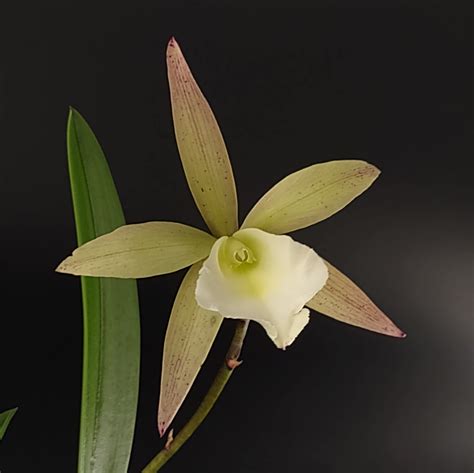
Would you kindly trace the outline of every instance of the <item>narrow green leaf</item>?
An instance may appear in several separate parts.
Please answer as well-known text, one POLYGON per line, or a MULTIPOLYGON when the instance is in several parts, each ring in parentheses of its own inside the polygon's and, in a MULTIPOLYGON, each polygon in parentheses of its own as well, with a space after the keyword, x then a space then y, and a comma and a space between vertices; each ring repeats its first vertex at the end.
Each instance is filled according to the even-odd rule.
POLYGON ((195 80, 176 41, 172 38, 168 44, 167 55, 167 61, 172 110, 176 139, 181 159, 189 187, 199 210, 210 230, 216 236, 230 235, 237 230, 237 194, 231 165, 223 138, 213 112, 195 80))
POLYGON ((190 268, 180 287, 173 306, 167 329, 164 347, 162 372, 158 414, 158 424, 160 435, 163 435, 169 426, 188 393, 206 358, 217 334, 223 319, 219 313, 206 310, 197 305, 195 294, 196 283, 202 263, 197 263, 190 268))
POLYGON ((326 219, 346 206, 370 186, 381 172, 376 167, 363 161, 353 160, 339 160, 313 165, 291 174, 286 177, 269 190, 256 204, 248 214, 241 228, 256 227, 271 233, 282 234, 306 227, 326 219))
MULTIPOLYGON (((138 396, 140 342, 138 302, 136 281, 105 278, 92 278, 82 277, 82 286, 84 321, 84 349, 82 402, 78 469, 79 473, 123 473, 127 471, 134 431, 138 396)), ((68 122, 67 135, 68 159, 78 243, 80 245, 111 231, 125 223, 121 205, 103 152, 91 129, 77 111, 71 109, 68 122)))
POLYGON ((333 266, 325 261, 329 271, 329 276, 325 286, 306 304, 309 308, 342 322, 375 332, 390 336, 401 338, 405 337, 405 333, 400 330, 371 300, 359 287, 346 276, 333 266))
POLYGON ((81 246, 74 251, 72 256, 63 261, 58 267, 57 271, 76 275, 127 278, 143 278, 173 272, 188 266, 207 257, 215 240, 211 235, 195 228, 182 224, 171 222, 148 222, 143 224, 124 225, 110 233, 101 236, 81 246))
POLYGON ((11 421, 13 417, 16 413, 18 409, 19 408, 14 408, 0 413, 0 440, 2 440, 11 421))

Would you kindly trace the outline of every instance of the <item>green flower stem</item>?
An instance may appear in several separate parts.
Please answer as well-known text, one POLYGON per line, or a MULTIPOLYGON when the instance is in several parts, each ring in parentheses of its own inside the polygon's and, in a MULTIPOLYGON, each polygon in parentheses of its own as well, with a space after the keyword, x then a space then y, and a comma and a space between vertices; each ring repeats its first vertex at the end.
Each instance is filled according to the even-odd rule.
POLYGON ((174 439, 169 442, 149 463, 142 471, 142 473, 156 473, 180 448, 190 437, 207 416, 222 392, 226 384, 230 378, 235 368, 240 364, 238 361, 249 322, 248 320, 244 321, 238 320, 234 335, 226 356, 225 361, 219 370, 209 390, 198 408, 191 418, 174 439))

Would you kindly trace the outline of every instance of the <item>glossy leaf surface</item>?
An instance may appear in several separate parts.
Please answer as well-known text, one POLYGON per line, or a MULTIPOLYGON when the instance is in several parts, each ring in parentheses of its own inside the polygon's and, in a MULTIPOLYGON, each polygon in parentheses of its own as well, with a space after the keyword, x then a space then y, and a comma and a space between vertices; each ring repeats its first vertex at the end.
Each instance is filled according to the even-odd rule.
MULTIPOLYGON (((139 316, 136 284, 134 280, 82 277, 82 288, 84 319, 84 348, 82 401, 78 469, 79 473, 123 473, 127 472, 134 432, 138 394, 140 350, 139 316)), ((68 159, 78 244, 81 245, 120 226, 125 222, 121 206, 109 168, 102 150, 91 129, 77 111, 70 110, 67 132, 68 159)))

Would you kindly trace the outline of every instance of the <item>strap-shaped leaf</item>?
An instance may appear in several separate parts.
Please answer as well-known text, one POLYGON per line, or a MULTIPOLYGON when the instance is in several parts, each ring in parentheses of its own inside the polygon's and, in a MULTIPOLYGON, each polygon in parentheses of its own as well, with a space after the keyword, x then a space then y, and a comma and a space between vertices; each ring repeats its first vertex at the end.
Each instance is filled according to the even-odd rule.
POLYGON ((158 414, 158 424, 160 435, 165 433, 183 402, 197 376, 199 371, 207 356, 217 334, 223 319, 219 313, 205 310, 196 304, 195 289, 201 263, 191 266, 179 289, 174 303, 169 321, 165 339, 158 414))
MULTIPOLYGON (((84 350, 82 400, 78 473, 127 473, 134 432, 138 395, 140 358, 140 331, 138 301, 136 281, 105 278, 91 278, 83 277, 82 284, 84 323, 84 350)), ((119 199, 104 154, 92 131, 77 111, 70 110, 67 133, 68 159, 77 235, 79 245, 111 231, 125 223, 119 199)))
POLYGON ((225 144, 217 122, 209 105, 196 82, 176 41, 172 38, 168 44, 167 55, 167 61, 172 110, 176 139, 181 159, 189 187, 199 210, 210 230, 216 236, 229 235, 237 230, 237 200, 236 189, 231 165, 225 144))
POLYGON ((81 246, 74 251, 72 256, 63 261, 57 268, 58 272, 87 276, 95 276, 121 278, 143 278, 168 273, 179 270, 207 257, 214 242, 215 238, 205 232, 186 225, 172 222, 150 222, 141 224, 126 225, 81 246))
POLYGON ((8 410, 1 413, 0 414, 0 440, 2 440, 11 421, 16 412, 17 412, 18 408, 14 408, 8 410))
POLYGON ((376 167, 363 161, 353 160, 341 160, 317 164, 308 167, 287 176, 268 191, 254 206, 243 223, 242 228, 255 227, 276 234, 286 233, 306 227, 326 219, 343 208, 370 186, 381 172, 376 167))
POLYGON ((325 262, 329 271, 329 276, 325 286, 306 305, 312 309, 342 322, 372 331, 391 336, 402 338, 406 336, 371 300, 361 289, 346 276, 326 261, 325 262))

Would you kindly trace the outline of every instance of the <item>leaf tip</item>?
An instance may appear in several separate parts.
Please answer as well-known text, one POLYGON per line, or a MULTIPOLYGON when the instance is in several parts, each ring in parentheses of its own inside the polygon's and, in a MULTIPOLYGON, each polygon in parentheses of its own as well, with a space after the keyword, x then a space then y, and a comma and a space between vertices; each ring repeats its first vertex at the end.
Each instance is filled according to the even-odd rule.
POLYGON ((81 121, 85 122, 84 118, 81 115, 77 109, 70 105, 68 107, 68 119, 67 121, 68 135, 70 134, 72 129, 76 127, 81 121))
POLYGON ((10 423, 12 419, 15 415, 18 410, 18 407, 16 407, 0 413, 0 440, 2 440, 10 423))
POLYGON ((69 105, 68 108, 68 113, 70 118, 75 116, 79 115, 79 112, 71 105, 69 105))

